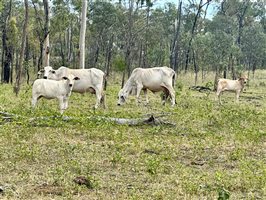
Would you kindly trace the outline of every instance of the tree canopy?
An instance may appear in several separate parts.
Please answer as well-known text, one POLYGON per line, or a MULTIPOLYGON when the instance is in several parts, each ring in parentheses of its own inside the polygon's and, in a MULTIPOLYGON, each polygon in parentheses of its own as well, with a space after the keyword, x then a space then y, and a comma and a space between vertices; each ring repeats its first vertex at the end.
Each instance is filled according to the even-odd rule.
MULTIPOLYGON (((156 0, 121 0, 117 1, 97 0, 88 1, 86 38, 85 45, 85 68, 96 67, 104 70, 131 71, 136 67, 143 67, 166 66, 173 67, 178 73, 185 70, 197 72, 201 70, 206 71, 216 71, 220 76, 223 71, 228 71, 234 77, 235 72, 246 70, 266 69, 266 6, 263 0, 252 1, 232 0, 218 0, 214 1, 208 0, 185 1, 179 0, 176 4, 167 2, 163 5, 158 5, 156 0)), ((79 64, 79 40, 82 0, 48 0, 50 12, 49 16, 50 22, 49 32, 50 36, 50 65, 57 68, 63 65, 73 68, 77 68, 79 64)), ((2 39, 0 48, 2 65, 1 81, 6 83, 4 73, 7 68, 14 70, 20 47, 21 40, 24 17, 24 5, 22 1, 16 0, 0 1, 0 9, 1 15, 0 26, 2 39)), ((44 66, 40 58, 42 53, 41 46, 45 36, 44 26, 45 22, 45 12, 43 0, 31 0, 29 4, 29 14, 27 44, 29 63, 30 68, 35 71, 44 66)))

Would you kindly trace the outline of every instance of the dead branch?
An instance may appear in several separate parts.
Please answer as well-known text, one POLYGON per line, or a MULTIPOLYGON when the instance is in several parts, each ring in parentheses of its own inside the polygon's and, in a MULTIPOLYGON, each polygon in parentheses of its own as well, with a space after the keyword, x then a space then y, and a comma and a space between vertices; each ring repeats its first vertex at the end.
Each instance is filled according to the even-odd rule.
POLYGON ((175 124, 158 119, 160 118, 155 118, 152 114, 150 117, 146 118, 129 119, 123 118, 105 118, 107 117, 101 118, 104 120, 111 121, 121 125, 129 125, 133 126, 140 125, 168 125, 175 126, 175 124))
POLYGON ((201 92, 209 92, 212 90, 208 87, 202 86, 192 86, 188 88, 191 90, 193 90, 201 92))
MULTIPOLYGON (((150 115, 149 117, 139 118, 132 119, 124 118, 118 118, 99 116, 94 116, 86 117, 86 119, 91 120, 101 120, 107 122, 113 122, 120 125, 138 126, 141 125, 164 125, 175 126, 175 124, 170 122, 159 119, 160 115, 159 117, 154 117, 154 115, 150 115)), ((33 117, 28 119, 29 123, 32 123, 39 120, 45 121, 53 119, 61 119, 64 121, 68 121, 82 119, 77 117, 61 116, 53 116, 49 117, 45 116, 43 117, 33 117)), ((11 113, 3 112, 0 111, 0 115, 2 115, 2 119, 5 120, 11 121, 15 118, 22 117, 11 113)))

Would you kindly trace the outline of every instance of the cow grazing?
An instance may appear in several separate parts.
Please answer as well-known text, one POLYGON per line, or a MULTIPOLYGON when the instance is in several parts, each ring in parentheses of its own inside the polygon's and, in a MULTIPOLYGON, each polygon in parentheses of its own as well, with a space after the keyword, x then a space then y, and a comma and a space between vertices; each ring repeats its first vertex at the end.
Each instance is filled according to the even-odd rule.
POLYGON ((60 113, 63 114, 64 110, 67 109, 68 105, 68 98, 70 97, 72 89, 73 89, 74 81, 79 79, 80 78, 74 76, 70 73, 67 77, 63 77, 61 81, 42 79, 38 79, 34 81, 32 89, 32 107, 34 108, 36 105, 38 100, 42 97, 48 99, 53 99, 57 98, 59 101, 60 113))
POLYGON ((222 104, 221 99, 221 94, 225 91, 235 91, 236 96, 235 97, 236 102, 239 102, 239 96, 241 92, 242 90, 243 92, 244 87, 247 82, 248 78, 245 76, 243 76, 238 79, 239 80, 222 79, 218 79, 217 87, 217 91, 216 94, 219 99, 219 103, 222 104))
POLYGON ((162 102, 164 105, 166 99, 170 94, 172 106, 173 105, 175 105, 175 91, 173 87, 176 75, 176 73, 171 68, 165 67, 156 67, 152 68, 138 68, 134 69, 131 75, 125 84, 123 88, 119 91, 118 96, 118 100, 117 105, 121 105, 125 103, 126 99, 130 94, 132 95, 136 95, 137 104, 139 102, 139 98, 141 90, 143 89, 147 104, 149 101, 147 95, 147 90, 149 90, 153 92, 156 92, 163 91, 166 97, 162 102))
POLYGON ((104 89, 105 74, 104 72, 100 70, 95 68, 85 69, 71 69, 63 66, 56 70, 49 66, 47 66, 41 71, 44 72, 44 79, 60 80, 63 76, 65 76, 69 74, 71 74, 80 78, 80 80, 76 81, 75 86, 74 84, 72 92, 82 93, 89 92, 95 94, 96 94, 96 101, 95 108, 99 108, 98 107, 102 102, 102 104, 105 109, 105 98, 103 89, 104 89))

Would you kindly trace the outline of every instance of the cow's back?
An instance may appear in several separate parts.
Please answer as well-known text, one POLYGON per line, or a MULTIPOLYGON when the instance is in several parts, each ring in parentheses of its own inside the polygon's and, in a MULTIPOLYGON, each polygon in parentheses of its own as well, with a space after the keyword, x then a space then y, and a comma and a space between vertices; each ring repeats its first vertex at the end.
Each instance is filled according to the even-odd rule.
POLYGON ((154 92, 162 90, 162 86, 163 87, 166 85, 172 85, 172 78, 175 73, 172 70, 172 69, 165 67, 156 67, 152 68, 136 68, 132 73, 131 79, 134 79, 135 82, 138 82, 142 84, 144 88, 148 88, 150 90, 154 92))
POLYGON ((240 89, 241 85, 240 87, 239 82, 238 80, 222 79, 218 79, 218 84, 217 89, 224 90, 236 90, 240 89))
POLYGON ((74 84, 73 91, 76 92, 82 93, 86 92, 90 92, 94 93, 96 91, 94 91, 96 87, 100 89, 100 88, 104 88, 103 87, 104 72, 98 69, 94 68, 89 68, 91 69, 70 69, 69 68, 68 73, 74 74, 73 75, 80 78, 80 80, 76 81, 75 86, 74 84))
POLYGON ((33 93, 38 94, 43 94, 47 97, 46 98, 52 97, 50 98, 54 98, 57 96, 61 94, 65 94, 66 93, 66 89, 63 81, 59 81, 47 79, 37 79, 33 84, 32 91, 33 93))

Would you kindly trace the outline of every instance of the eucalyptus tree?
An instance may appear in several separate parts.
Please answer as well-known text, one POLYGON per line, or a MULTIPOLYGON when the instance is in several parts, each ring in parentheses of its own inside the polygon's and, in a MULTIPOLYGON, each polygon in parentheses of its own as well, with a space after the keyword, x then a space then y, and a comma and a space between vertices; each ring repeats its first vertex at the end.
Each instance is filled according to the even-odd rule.
POLYGON ((185 71, 189 70, 188 69, 189 60, 191 48, 192 42, 196 33, 198 23, 197 25, 197 23, 203 10, 204 6, 208 5, 213 0, 208 0, 205 2, 202 0, 200 0, 199 4, 197 5, 194 3, 189 6, 191 6, 195 8, 196 6, 196 11, 192 25, 191 30, 190 37, 188 41, 188 45, 186 53, 185 67, 185 71))
POLYGON ((175 27, 175 31, 172 44, 171 43, 170 61, 170 67, 173 68, 178 74, 179 69, 179 65, 178 62, 179 58, 180 44, 179 40, 180 38, 181 22, 182 12, 182 0, 180 0, 179 3, 177 12, 176 16, 175 27))
MULTIPOLYGON (((243 55, 244 52, 247 56, 247 51, 242 48, 246 46, 241 43, 247 43, 251 38, 245 37, 245 42, 243 39, 243 32, 246 30, 251 30, 253 25, 258 23, 256 21, 262 20, 265 15, 265 4, 261 1, 256 1, 246 0, 247 1, 236 0, 229 1, 225 0, 221 1, 221 2, 219 11, 215 17, 216 22, 217 23, 213 25, 213 29, 218 27, 222 29, 233 37, 234 42, 237 47, 234 48, 238 50, 233 54, 230 55, 232 74, 233 78, 236 78, 236 71, 244 70, 244 67, 247 60, 251 59, 243 55)), ((249 51, 251 52, 251 48, 249 51)), ((254 69, 257 67, 253 67, 254 69)), ((254 62, 257 63, 259 62, 254 62)))
MULTIPOLYGON (((176 28, 175 24, 176 18, 177 13, 175 5, 172 3, 168 3, 161 7, 157 8, 151 11, 150 22, 148 42, 149 42, 148 58, 151 65, 155 66, 159 66, 168 65, 169 67, 169 53, 171 56, 172 50, 173 52, 172 46, 174 42, 174 39, 176 28)), ((179 40, 175 42, 179 43, 179 40)))
POLYGON ((79 11, 73 9, 69 1, 61 1, 53 0, 53 6, 51 10, 51 16, 52 14, 51 23, 51 32, 50 34, 53 41, 51 53, 53 53, 53 57, 51 57, 51 61, 52 65, 59 66, 57 65, 70 66, 68 65, 76 66, 75 60, 75 56, 74 47, 78 45, 79 39, 79 31, 80 27, 78 25, 79 19, 78 15, 79 11))
POLYGON ((262 25, 257 22, 256 21, 253 25, 245 28, 244 29, 242 33, 242 40, 241 45, 242 55, 244 60, 248 67, 249 72, 251 70, 253 71, 253 77, 258 66, 262 66, 264 63, 266 55, 266 35, 263 31, 262 25))
POLYGON ((50 64, 50 44, 49 35, 50 29, 49 31, 50 25, 50 18, 49 14, 50 12, 48 0, 43 0, 44 13, 45 17, 44 24, 44 34, 46 37, 44 38, 43 53, 43 66, 49 66, 50 64))
POLYGON ((89 46, 90 46, 89 53, 89 62, 90 66, 97 66, 100 68, 105 68, 106 73, 109 75, 113 46, 114 41, 116 43, 115 35, 117 35, 119 30, 119 13, 117 8, 109 2, 97 1, 91 5, 90 21, 90 25, 89 46))
POLYGON ((12 32, 12 27, 15 27, 12 25, 15 25, 13 20, 10 21, 11 17, 12 5, 12 0, 9 1, 1 2, 2 7, 3 11, 1 13, 1 22, 2 28, 1 26, 2 32, 2 67, 1 78, 2 82, 9 83, 10 79, 11 64, 13 59, 12 53, 13 55, 13 49, 12 42, 8 42, 15 38, 11 38, 9 32, 12 32), (11 26, 11 31, 10 29, 11 26))
MULTIPOLYGON (((37 0, 32 0, 32 4, 35 12, 35 29, 39 42, 39 54, 37 66, 37 70, 40 70, 43 66, 46 63, 42 63, 44 62, 44 49, 47 37, 49 34, 48 28, 49 24, 49 17, 48 18, 49 13, 48 11, 48 14, 46 9, 45 13, 46 11, 46 15, 44 12, 44 7, 45 7, 49 6, 47 5, 44 6, 44 3, 47 3, 37 0)), ((45 51, 48 50, 47 53, 51 52, 50 51, 49 47, 47 50, 45 47, 45 51)))
POLYGON ((246 65, 249 70, 251 69, 254 75, 255 71, 258 67, 262 68, 265 63, 266 53, 265 45, 266 45, 265 41, 265 37, 266 35, 265 30, 263 26, 263 20, 265 19, 266 15, 266 6, 265 2, 261 1, 248 1, 248 6, 244 20, 241 35, 241 43, 239 44, 242 52, 242 58, 241 56, 242 62, 245 66, 246 65))
POLYGON ((82 0, 82 5, 81 18, 81 22, 80 27, 81 25, 80 31, 79 48, 79 60, 80 66, 79 64, 80 69, 84 69, 85 67, 85 40, 86 32, 87 16, 87 0, 82 0))
POLYGON ((20 52, 19 64, 17 73, 16 78, 16 82, 14 88, 14 92, 15 92, 17 96, 20 90, 22 74, 22 68, 24 57, 25 48, 26 44, 27 33, 28 19, 28 0, 24 0, 25 12, 25 18, 23 26, 22 35, 21 47, 20 52))

